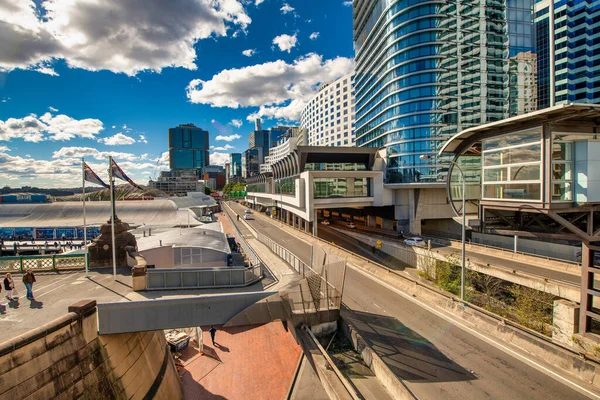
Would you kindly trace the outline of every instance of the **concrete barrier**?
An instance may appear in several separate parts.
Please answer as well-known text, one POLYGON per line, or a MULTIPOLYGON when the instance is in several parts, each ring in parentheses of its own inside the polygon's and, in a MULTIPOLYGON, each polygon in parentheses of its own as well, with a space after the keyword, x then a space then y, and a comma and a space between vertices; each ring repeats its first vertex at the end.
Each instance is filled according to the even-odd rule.
POLYGON ((416 398, 404 384, 400 378, 396 375, 370 346, 366 342, 350 323, 341 317, 339 321, 340 327, 345 336, 352 344, 354 348, 361 356, 364 361, 384 387, 392 396, 392 398, 400 400, 401 399, 411 400, 416 398))
POLYGON ((81 397, 94 400, 109 399, 182 399, 182 392, 179 377, 162 331, 98 336, 95 301, 83 301, 70 306, 68 314, 27 333, 0 344, 0 398, 15 400, 28 398, 51 399, 69 399, 81 397))

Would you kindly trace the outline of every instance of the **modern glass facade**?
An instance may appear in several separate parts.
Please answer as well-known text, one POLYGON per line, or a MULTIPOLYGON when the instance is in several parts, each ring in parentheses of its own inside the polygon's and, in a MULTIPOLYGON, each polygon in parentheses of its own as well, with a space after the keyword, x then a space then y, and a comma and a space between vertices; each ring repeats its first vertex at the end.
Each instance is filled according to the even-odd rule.
POLYGON ((314 198, 328 198, 351 197, 371 197, 371 178, 338 178, 316 177, 313 179, 314 191, 314 198))
POLYGON ((260 162, 263 158, 263 153, 262 148, 252 148, 254 149, 249 149, 244 152, 243 157, 242 163, 242 167, 244 178, 254 177, 259 175, 260 171, 260 162))
POLYGON ((230 176, 236 176, 241 177, 242 175, 242 157, 241 153, 231 153, 230 156, 230 176))
POLYGON ((535 20, 538 44, 540 51, 540 57, 538 61, 538 67, 540 74, 540 87, 539 92, 540 108, 573 102, 584 103, 600 103, 600 43, 598 23, 600 22, 600 0, 537 0, 535 7, 535 20))
POLYGON ((356 60, 355 88, 356 106, 356 146, 387 147, 387 183, 443 182, 449 169, 437 155, 442 144, 453 135, 467 128, 537 109, 537 57, 535 49, 535 34, 532 16, 534 0, 452 0, 443 2, 428 0, 354 0, 354 41, 356 60), (420 155, 429 155, 430 159, 422 160, 420 155))
POLYGON ((170 169, 201 169, 209 164, 209 133, 199 128, 192 124, 184 124, 174 128, 170 128, 168 133, 170 164, 170 169))

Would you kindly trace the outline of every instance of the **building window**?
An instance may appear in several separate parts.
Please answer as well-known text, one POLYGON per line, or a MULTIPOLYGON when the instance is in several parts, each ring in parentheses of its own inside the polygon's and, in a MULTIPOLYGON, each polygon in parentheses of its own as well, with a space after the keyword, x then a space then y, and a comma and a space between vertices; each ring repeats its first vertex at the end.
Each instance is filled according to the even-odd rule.
POLYGON ((522 131, 514 134, 504 135, 482 141, 483 157, 483 189, 482 198, 487 199, 494 199, 528 201, 541 201, 541 172, 542 168, 541 139, 541 130, 537 128, 532 130, 522 131))

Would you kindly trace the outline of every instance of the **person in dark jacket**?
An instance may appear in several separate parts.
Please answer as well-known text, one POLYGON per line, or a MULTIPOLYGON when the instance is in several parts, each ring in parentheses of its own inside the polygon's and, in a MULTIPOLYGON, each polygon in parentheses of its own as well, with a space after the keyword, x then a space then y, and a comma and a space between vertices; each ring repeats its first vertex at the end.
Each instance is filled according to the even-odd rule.
POLYGON ((13 301, 14 300, 13 296, 14 282, 11 276, 11 273, 7 273, 3 281, 3 284, 7 294, 6 296, 9 301, 13 301))
POLYGON ((215 345, 215 338, 216 330, 212 324, 209 330, 210 336, 211 336, 212 344, 215 345))
POLYGON ((36 279, 31 269, 28 269, 26 273, 23 277, 23 282, 26 288, 27 294, 27 298, 30 300, 35 300, 32 289, 33 283, 35 283, 36 279))

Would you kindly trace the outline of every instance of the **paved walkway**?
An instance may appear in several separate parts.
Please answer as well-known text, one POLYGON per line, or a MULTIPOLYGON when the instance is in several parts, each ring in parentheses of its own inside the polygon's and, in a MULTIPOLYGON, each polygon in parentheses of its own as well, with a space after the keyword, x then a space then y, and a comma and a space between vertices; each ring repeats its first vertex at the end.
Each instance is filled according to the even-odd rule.
POLYGON ((196 348, 184 351, 184 370, 180 371, 185 399, 211 400, 215 399, 242 400, 281 400, 285 398, 293 379, 300 356, 301 350, 290 333, 285 331, 281 322, 272 322, 267 324, 242 327, 224 328, 217 327, 216 345, 212 345, 207 326, 203 328, 204 355, 199 355, 196 348))

